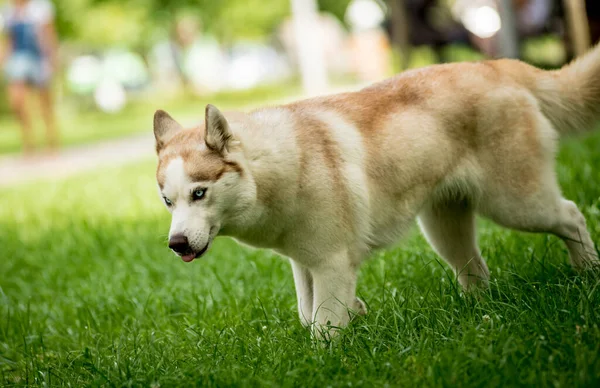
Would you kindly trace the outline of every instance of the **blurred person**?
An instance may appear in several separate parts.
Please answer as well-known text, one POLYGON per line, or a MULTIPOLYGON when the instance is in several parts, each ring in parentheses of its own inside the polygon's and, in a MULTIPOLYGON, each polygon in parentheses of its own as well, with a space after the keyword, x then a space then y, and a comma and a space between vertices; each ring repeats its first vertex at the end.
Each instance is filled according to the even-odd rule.
POLYGON ((187 91, 200 95, 219 91, 223 86, 227 64, 226 57, 219 43, 215 38, 204 31, 200 18, 196 15, 186 15, 175 18, 169 32, 169 37, 152 48, 151 59, 154 68, 155 80, 162 88, 166 87, 176 92, 181 85, 187 91))
MULTIPOLYGON (((518 43, 519 47, 525 39, 543 34, 549 31, 549 26, 552 19, 552 13, 556 3, 552 0, 513 0, 513 7, 516 25, 518 43)), ((500 54, 500 38, 498 32, 490 37, 481 37, 471 33, 471 38, 475 46, 477 46, 481 52, 491 57, 498 57, 500 54)), ((496 9, 500 8, 499 0, 494 1, 496 9)))
POLYGON ((169 47, 173 63, 183 84, 187 87, 189 86, 191 82, 185 70, 185 54, 200 36, 201 34, 201 23, 196 19, 189 17, 184 17, 176 20, 172 27, 169 43, 169 47))
MULTIPOLYGON (((389 0, 395 2, 405 10, 408 27, 408 40, 412 46, 431 45, 439 62, 447 62, 443 49, 447 46, 454 43, 464 44, 491 57, 497 56, 499 51, 499 42, 497 32, 491 36, 479 36, 466 28, 463 17, 475 8, 492 7, 496 12, 500 5, 498 0, 456 0, 449 5, 447 1, 437 0, 389 0)), ((539 35, 549 31, 556 0, 513 0, 519 42, 528 37, 539 35)), ((393 37, 393 32, 398 22, 388 17, 385 25, 389 36, 393 37)))
POLYGON ((353 0, 348 6, 345 15, 345 19, 350 27, 350 39, 351 61, 355 66, 355 70, 361 82, 376 82, 389 75, 391 71, 391 50, 390 41, 382 25, 385 19, 385 12, 380 3, 374 0, 353 0))
POLYGON ((193 42, 197 29, 190 31, 183 28, 181 19, 175 19, 170 26, 166 38, 156 43, 151 50, 150 55, 150 61, 154 79, 157 86, 161 91, 169 91, 175 93, 179 92, 183 86, 184 89, 189 86, 189 80, 184 69, 185 53, 193 42))
MULTIPOLYGON (((324 12, 320 12, 318 16, 317 25, 320 30, 319 35, 322 39, 327 69, 331 75, 347 74, 351 72, 352 68, 349 60, 349 39, 348 34, 343 25, 334 15, 324 12)), ((293 19, 290 17, 284 20, 279 27, 277 33, 277 37, 282 46, 290 62, 294 66, 299 66, 297 47, 294 30, 293 19)))
MULTIPOLYGON (((460 23, 453 20, 446 8, 446 3, 438 0, 390 0, 389 3, 396 2, 399 7, 404 7, 406 15, 406 22, 408 25, 408 34, 407 38, 411 46, 431 46, 436 56, 437 61, 441 63, 450 61, 444 49, 453 44, 461 44, 474 48, 469 38, 469 34, 465 27, 460 23)), ((397 25, 400 22, 396 20, 391 12, 384 22, 384 26, 390 39, 393 40, 395 36, 395 29, 401 27, 397 25)), ((392 42, 398 46, 401 42, 392 42)))
POLYGON ((552 15, 553 5, 554 7, 552 0, 514 0, 517 21, 518 31, 521 37, 533 36, 544 31, 546 26, 552 15))
POLYGON ((1 15, 3 36, 5 34, 4 45, 0 58, 8 85, 8 95, 11 108, 17 117, 21 127, 23 142, 23 149, 26 155, 33 153, 35 146, 31 125, 31 115, 26 104, 26 97, 30 89, 35 89, 39 94, 41 105, 41 111, 47 130, 47 139, 49 147, 53 152, 57 149, 59 142, 59 136, 55 122, 51 84, 54 72, 57 66, 57 36, 54 24, 55 12, 53 4, 48 0, 12 0, 2 11, 1 15))

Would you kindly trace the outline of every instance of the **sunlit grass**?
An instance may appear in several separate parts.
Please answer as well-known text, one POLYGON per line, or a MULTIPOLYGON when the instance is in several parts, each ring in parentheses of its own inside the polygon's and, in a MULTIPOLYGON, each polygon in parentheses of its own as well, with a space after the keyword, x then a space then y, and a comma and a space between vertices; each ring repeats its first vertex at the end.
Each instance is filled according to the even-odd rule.
MULTIPOLYGON (((315 347, 297 320, 293 282, 289 264, 269 252, 245 249, 228 239, 219 239, 205 258, 185 265, 165 248, 169 217, 158 197, 153 176, 153 160, 133 166, 107 170, 54 183, 42 182, 0 191, 0 385, 141 386, 385 386, 598 386, 600 380, 600 283, 598 277, 578 277, 568 267, 566 250, 557 238, 509 232, 480 220, 480 241, 492 273, 491 289, 477 298, 463 296, 448 270, 416 232, 399 247, 375 255, 362 269, 357 291, 369 306, 369 315, 354 322, 342 335, 339 343, 328 348, 315 347)), ((600 133, 580 141, 568 141, 562 149, 558 171, 566 196, 575 200, 587 216, 589 227, 596 241, 600 241, 600 133)))

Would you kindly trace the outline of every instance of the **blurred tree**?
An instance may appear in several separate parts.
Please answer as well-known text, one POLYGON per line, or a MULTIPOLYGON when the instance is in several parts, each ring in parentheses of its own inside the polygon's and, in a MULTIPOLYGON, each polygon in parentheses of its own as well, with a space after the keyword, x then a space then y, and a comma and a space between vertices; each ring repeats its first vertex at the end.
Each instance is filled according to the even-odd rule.
POLYGON ((263 0, 227 0, 219 2, 221 7, 218 11, 217 18, 217 23, 214 27, 214 32, 219 36, 228 40, 232 40, 238 38, 261 38, 271 33, 290 13, 290 0, 271 0, 267 3, 263 0))
POLYGON ((339 19, 342 23, 346 24, 344 19, 345 17, 346 10, 351 2, 353 0, 318 0, 318 4, 321 11, 329 12, 339 19))
POLYGON ((152 26, 148 24, 149 18, 148 10, 143 7, 137 6, 132 2, 121 2, 106 0, 62 0, 54 2, 57 9, 57 27, 61 40, 84 44, 89 49, 98 49, 110 46, 135 47, 141 44, 147 37, 146 33, 152 26))
MULTIPOLYGON (((171 29, 175 19, 183 14, 197 16, 202 25, 202 29, 227 41, 242 38, 254 39, 268 36, 290 13, 290 0, 271 0, 267 3, 261 0, 127 0, 53 0, 57 8, 57 24, 61 39, 84 44, 87 48, 96 49, 118 46, 144 50, 157 38, 166 36, 171 29)), ((346 9, 351 0, 318 0, 319 8, 323 11, 330 12, 343 22, 346 9)))

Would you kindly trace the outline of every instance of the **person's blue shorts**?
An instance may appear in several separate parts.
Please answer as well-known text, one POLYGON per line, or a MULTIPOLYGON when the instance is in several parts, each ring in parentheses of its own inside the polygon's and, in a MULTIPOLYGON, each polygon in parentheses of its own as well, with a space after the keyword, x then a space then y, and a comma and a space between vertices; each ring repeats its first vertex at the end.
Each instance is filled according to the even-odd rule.
POLYGON ((44 87, 48 86, 51 76, 50 68, 47 62, 42 58, 26 53, 14 53, 8 58, 4 69, 5 75, 9 83, 22 82, 34 87, 44 87))

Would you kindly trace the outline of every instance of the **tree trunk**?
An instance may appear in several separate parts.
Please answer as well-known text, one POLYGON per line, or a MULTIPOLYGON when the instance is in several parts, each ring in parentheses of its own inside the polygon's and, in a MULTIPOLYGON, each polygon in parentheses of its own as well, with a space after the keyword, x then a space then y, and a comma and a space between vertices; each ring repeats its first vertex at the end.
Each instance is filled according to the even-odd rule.
POLYGON ((405 70, 408 68, 410 61, 410 56, 409 25, 404 0, 387 0, 391 11, 391 21, 392 43, 400 55, 400 63, 401 71, 405 70))
POLYGON ((513 0, 499 0, 499 11, 502 25, 500 31, 498 32, 499 44, 499 52, 502 57, 509 58, 520 58, 520 49, 518 39, 517 22, 514 9, 513 0))
POLYGON ((585 3, 585 0, 563 0, 567 23, 569 30, 569 34, 575 56, 579 56, 585 53, 589 48, 591 44, 590 32, 585 3))

